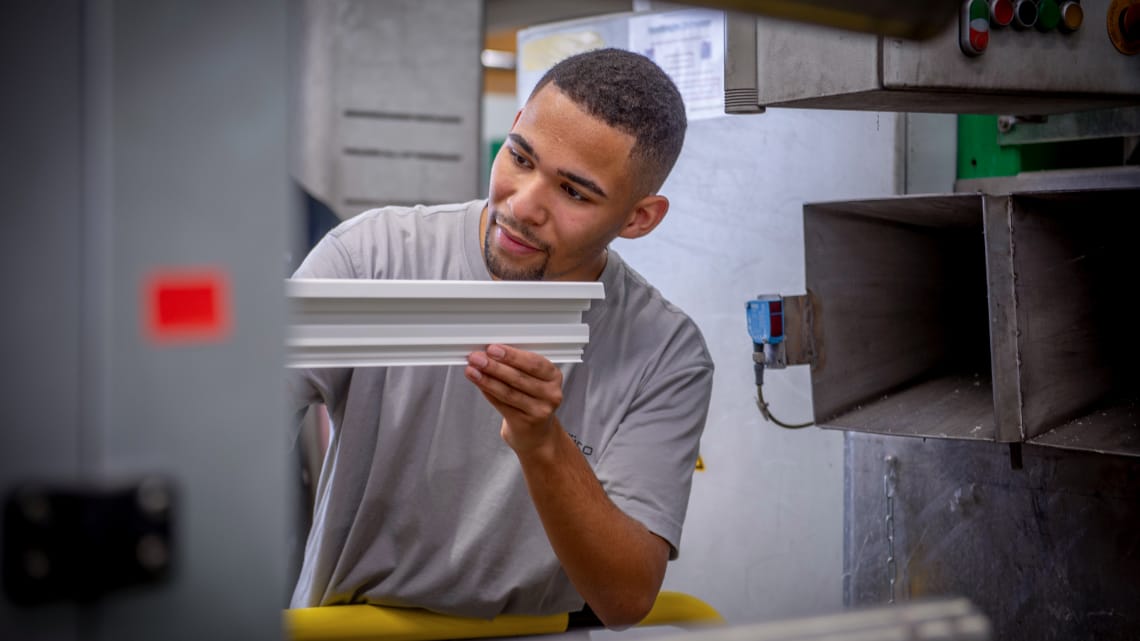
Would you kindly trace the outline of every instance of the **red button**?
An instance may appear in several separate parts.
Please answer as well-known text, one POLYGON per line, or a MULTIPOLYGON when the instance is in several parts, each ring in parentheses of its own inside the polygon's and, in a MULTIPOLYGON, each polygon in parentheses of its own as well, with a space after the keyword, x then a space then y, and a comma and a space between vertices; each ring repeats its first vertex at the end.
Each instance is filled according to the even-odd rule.
POLYGON ((146 282, 143 293, 146 326, 151 339, 160 342, 214 342, 222 340, 228 336, 230 329, 230 298, 228 280, 220 271, 189 271, 175 270, 155 273, 146 282))
POLYGON ((959 45, 962 52, 969 56, 978 56, 984 53, 988 45, 990 25, 990 6, 983 0, 966 0, 962 6, 959 25, 959 45))
POLYGON ((1012 0, 991 0, 989 4, 990 11, 991 23, 997 26, 1003 27, 1007 26, 1013 21, 1014 15, 1014 8, 1012 0))

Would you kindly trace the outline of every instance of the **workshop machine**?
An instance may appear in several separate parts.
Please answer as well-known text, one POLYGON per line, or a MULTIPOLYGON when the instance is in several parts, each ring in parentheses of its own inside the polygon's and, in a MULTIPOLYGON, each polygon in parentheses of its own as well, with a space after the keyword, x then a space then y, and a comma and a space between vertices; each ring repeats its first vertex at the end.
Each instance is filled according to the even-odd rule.
MULTIPOLYGON (((286 564, 294 476, 281 373, 285 366, 286 296, 282 283, 293 203, 288 178, 290 3, 268 0, 239 2, 72 0, 9 3, 0 24, 5 222, 0 254, 9 282, 0 319, 10 395, 0 416, 0 487, 4 504, 0 637, 19 639, 279 638, 289 585, 286 564)), ((1044 630, 1115 639, 1139 629, 1135 547, 1138 437, 1130 300, 1138 174, 1126 168, 959 183, 959 193, 805 205, 807 291, 798 297, 762 296, 752 307, 756 372, 801 363, 811 366, 815 423, 849 431, 847 537, 890 563, 847 567, 849 606, 941 593, 966 595, 975 605, 1023 614, 1022 635, 1044 630), (1104 627, 1071 614, 1094 605, 1112 613, 1104 627), (920 531, 951 532, 940 547, 923 546, 920 531), (927 517, 922 507, 949 500, 953 514, 927 517), (1030 539, 1048 543, 1051 563, 1042 567, 1030 539), (1025 606, 1024 585, 1040 586, 1047 596, 1025 606), (981 580, 980 568, 1002 567, 1001 579, 981 580)), ((726 111, 747 114, 778 107, 989 113, 1006 115, 1000 136, 1017 141, 1136 136, 1140 70, 1137 0, 971 0, 934 16, 914 12, 911 2, 867 2, 867 11, 893 27, 854 33, 795 28, 778 20, 733 12, 726 26, 726 111), (900 6, 897 22, 881 9, 900 6)), ((945 613, 964 627, 903 627, 888 638, 986 638, 972 608, 945 613)), ((344 127, 405 126, 380 112, 351 112, 344 127)), ((385 156, 384 149, 339 147, 345 167, 385 156)), ((774 12, 798 3, 833 22, 835 2, 759 3, 774 12)), ((372 201, 340 184, 338 207, 360 207, 372 201)))

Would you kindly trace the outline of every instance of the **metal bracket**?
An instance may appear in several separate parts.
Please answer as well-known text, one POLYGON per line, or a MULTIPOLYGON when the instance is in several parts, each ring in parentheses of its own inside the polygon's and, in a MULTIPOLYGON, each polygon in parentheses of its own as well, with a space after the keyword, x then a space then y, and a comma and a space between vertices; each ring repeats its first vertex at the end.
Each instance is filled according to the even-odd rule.
POLYGON ((116 589, 161 581, 169 575, 171 566, 171 521, 174 505, 174 493, 169 482, 156 478, 147 478, 138 483, 116 488, 64 488, 42 485, 25 485, 10 491, 4 499, 3 546, 3 584, 8 598, 18 605, 31 605, 56 601, 92 601, 116 589))
POLYGON ((816 346, 819 338, 815 336, 813 304, 813 295, 809 292, 805 295, 784 297, 784 312, 785 340, 782 344, 784 348, 784 358, 787 365, 801 365, 808 364, 814 367, 816 360, 816 346))

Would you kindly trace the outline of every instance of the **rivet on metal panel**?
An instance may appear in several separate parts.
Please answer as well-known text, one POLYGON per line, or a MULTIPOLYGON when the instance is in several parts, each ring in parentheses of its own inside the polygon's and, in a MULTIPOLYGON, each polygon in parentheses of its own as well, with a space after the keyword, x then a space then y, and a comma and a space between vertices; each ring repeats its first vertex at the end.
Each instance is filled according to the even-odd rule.
POLYGON ((50 504, 46 498, 41 494, 36 492, 28 492, 19 498, 19 503, 22 513, 28 522, 38 525, 45 525, 51 519, 51 509, 50 504))
POLYGON ((34 580, 41 580, 45 578, 50 574, 51 568, 51 564, 49 559, 43 551, 38 549, 29 549, 24 556, 24 569, 28 577, 34 580))
POLYGON ((157 518, 163 516, 170 506, 171 498, 164 483, 156 478, 142 481, 136 491, 136 501, 143 512, 152 517, 157 518))
POLYGON ((140 566, 152 572, 156 572, 166 568, 169 561, 169 551, 165 541, 157 536, 150 534, 140 538, 136 545, 136 558, 140 566))

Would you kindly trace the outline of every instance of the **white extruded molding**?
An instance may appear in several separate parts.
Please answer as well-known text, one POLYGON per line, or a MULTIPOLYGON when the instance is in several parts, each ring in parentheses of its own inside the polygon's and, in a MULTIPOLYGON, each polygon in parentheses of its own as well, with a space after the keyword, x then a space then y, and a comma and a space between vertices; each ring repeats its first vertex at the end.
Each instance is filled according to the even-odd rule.
POLYGON ((285 280, 292 318, 287 339, 288 366, 302 368, 466 364, 467 355, 492 343, 508 344, 540 354, 556 363, 580 362, 590 329, 581 319, 593 300, 604 299, 604 286, 596 282, 558 282, 314 279, 285 280))

